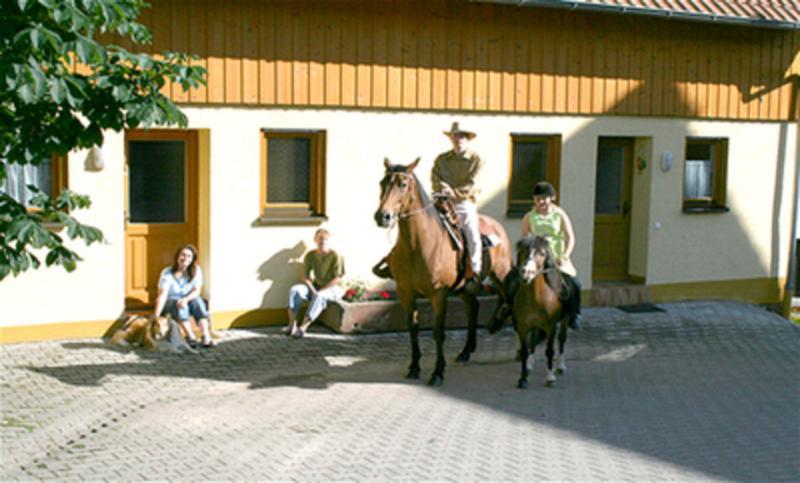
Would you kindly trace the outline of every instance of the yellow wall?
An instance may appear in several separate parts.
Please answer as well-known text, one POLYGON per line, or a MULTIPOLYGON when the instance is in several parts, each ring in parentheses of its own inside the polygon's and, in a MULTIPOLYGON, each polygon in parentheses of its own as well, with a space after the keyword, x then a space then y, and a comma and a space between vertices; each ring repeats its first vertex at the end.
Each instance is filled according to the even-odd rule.
MULTIPOLYGON (((421 155, 419 174, 427 186, 434 156, 450 146, 442 133, 455 119, 479 134, 473 145, 489 162, 482 184, 481 212, 500 218, 514 242, 518 236, 520 219, 505 219, 510 132, 557 133, 563 136, 560 203, 572 216, 578 238, 574 260, 585 288, 590 288, 596 151, 598 136, 628 136, 645 139, 636 146, 652 157, 645 172, 635 175, 635 234, 631 273, 645 277, 648 285, 670 285, 692 282, 779 278, 785 275, 795 150, 795 129, 784 124, 634 118, 542 117, 507 115, 459 115, 401 112, 375 112, 187 107, 191 128, 209 129, 210 165, 208 244, 212 249, 200 254, 205 261, 211 310, 232 323, 246 313, 246 324, 253 324, 259 309, 276 309, 265 313, 265 321, 279 317, 288 289, 299 277, 299 258, 312 243, 313 226, 259 226, 259 131, 262 127, 327 129, 327 207, 334 245, 345 257, 348 276, 372 280, 369 268, 392 247, 390 234, 375 226, 372 216, 377 204, 383 157, 406 163, 421 155), (682 160, 686 135, 729 137, 729 213, 694 215, 681 213, 682 160), (663 151, 674 153, 673 170, 665 173, 657 167, 663 151), (785 150, 783 173, 777 170, 780 149, 785 150), (778 185, 783 191, 779 202, 772 198, 778 185)), ((103 148, 107 168, 100 172, 84 171, 82 152, 70 157, 70 188, 91 195, 93 208, 77 215, 105 231, 106 243, 77 249, 85 259, 71 275, 58 268, 30 272, 0 283, 0 328, 79 321, 113 321, 122 314, 124 296, 123 135, 110 133, 103 148)))

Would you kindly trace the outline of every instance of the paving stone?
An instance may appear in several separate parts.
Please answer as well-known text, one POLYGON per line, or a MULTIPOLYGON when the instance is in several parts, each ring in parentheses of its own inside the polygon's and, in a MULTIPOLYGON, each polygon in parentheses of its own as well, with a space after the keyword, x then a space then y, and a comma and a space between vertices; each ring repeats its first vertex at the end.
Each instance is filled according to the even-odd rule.
POLYGON ((795 407, 800 397, 800 327, 758 307, 736 302, 696 301, 660 305, 666 312, 630 314, 608 307, 585 309, 582 331, 571 333, 567 346, 567 371, 552 389, 544 387, 544 349, 538 348, 528 391, 515 389, 520 364, 514 361, 517 339, 509 327, 493 337, 479 331, 478 350, 469 364, 451 363, 466 341, 465 331, 449 331, 446 343, 448 364, 445 385, 434 389, 423 384, 434 364, 434 347, 429 330, 420 333, 423 373, 421 381, 403 380, 411 349, 406 333, 351 336, 334 335, 318 327, 302 340, 291 340, 274 329, 225 330, 219 347, 192 357, 115 350, 95 339, 0 345, 0 480, 107 480, 432 481, 611 480, 620 481, 687 480, 800 481, 800 414, 795 407))

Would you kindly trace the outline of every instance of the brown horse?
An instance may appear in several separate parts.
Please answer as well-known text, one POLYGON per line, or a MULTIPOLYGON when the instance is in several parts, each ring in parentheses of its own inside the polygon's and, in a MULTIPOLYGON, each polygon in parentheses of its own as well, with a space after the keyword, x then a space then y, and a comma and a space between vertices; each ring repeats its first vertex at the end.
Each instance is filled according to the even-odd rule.
POLYGON ((563 358, 567 332, 567 318, 569 314, 561 305, 558 294, 561 289, 561 274, 547 239, 543 237, 535 237, 528 235, 517 243, 517 264, 522 280, 514 296, 513 309, 513 316, 520 345, 521 375, 517 387, 523 389, 527 387, 527 379, 529 371, 533 370, 533 356, 536 345, 542 340, 546 340, 547 373, 546 386, 555 385, 556 377, 553 371, 554 341, 557 328, 559 341, 558 372, 562 373, 566 370, 563 358))
MULTIPOLYGON (((430 198, 424 190, 413 172, 419 162, 419 158, 407 166, 393 165, 385 158, 385 175, 381 182, 381 194, 379 207, 375 214, 376 223, 381 227, 390 227, 396 222, 399 226, 399 236, 389 258, 389 266, 397 284, 398 297, 406 316, 411 340, 412 358, 407 377, 417 379, 420 372, 419 360, 421 355, 418 340, 417 299, 421 297, 430 299, 433 311, 433 333, 437 352, 436 367, 428 383, 432 385, 440 385, 443 380, 445 361, 443 353, 444 327, 448 294, 459 279, 459 251, 453 247, 447 231, 430 198)), ((483 276, 490 275, 501 296, 506 297, 502 282, 512 267, 512 257, 510 244, 503 228, 498 222, 488 217, 480 216, 479 223, 481 234, 494 234, 500 242, 488 250, 491 260, 488 264, 484 253, 483 276)), ((474 296, 462 291, 461 296, 465 306, 468 320, 468 335, 466 345, 458 357, 457 361, 468 361, 472 352, 476 349, 476 332, 479 303, 474 296)))

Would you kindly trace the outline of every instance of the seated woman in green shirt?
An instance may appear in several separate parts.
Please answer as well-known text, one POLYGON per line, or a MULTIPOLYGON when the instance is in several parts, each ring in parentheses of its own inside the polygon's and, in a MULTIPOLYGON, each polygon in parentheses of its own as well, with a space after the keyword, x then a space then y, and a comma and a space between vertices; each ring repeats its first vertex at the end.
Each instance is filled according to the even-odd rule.
POLYGON ((536 184, 533 191, 534 207, 523 218, 521 232, 522 239, 529 234, 546 237, 549 242, 564 279, 569 283, 571 289, 568 298, 563 299, 562 303, 571 314, 569 324, 572 329, 578 329, 579 325, 581 298, 581 286, 576 277, 577 271, 569 258, 575 246, 575 234, 570 218, 564 210, 554 203, 556 192, 553 186, 545 180, 536 184))
POLYGON ((309 327, 327 306, 330 301, 340 299, 343 295, 343 289, 338 285, 344 273, 344 262, 342 257, 330 247, 330 234, 328 230, 321 228, 315 232, 314 240, 316 244, 316 249, 308 252, 304 258, 304 275, 302 283, 294 285, 290 290, 288 309, 290 323, 284 330, 295 338, 301 338, 309 327), (305 301, 309 304, 302 322, 298 322, 298 316, 301 308, 305 301))

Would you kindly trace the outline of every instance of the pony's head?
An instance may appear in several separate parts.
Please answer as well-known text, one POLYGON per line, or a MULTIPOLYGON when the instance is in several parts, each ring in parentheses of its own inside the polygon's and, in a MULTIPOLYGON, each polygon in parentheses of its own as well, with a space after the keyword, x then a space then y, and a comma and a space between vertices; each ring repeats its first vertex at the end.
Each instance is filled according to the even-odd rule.
POLYGON ((517 243, 517 266, 521 273, 523 280, 527 283, 531 281, 537 274, 553 269, 557 269, 557 264, 548 240, 540 236, 534 236, 529 234, 522 239, 517 243))
POLYGON ((380 183, 381 194, 379 207, 375 213, 374 218, 379 227, 388 227, 400 215, 412 209, 412 204, 418 195, 419 190, 416 178, 413 173, 419 162, 420 157, 407 166, 391 164, 388 158, 384 158, 385 174, 380 183))

